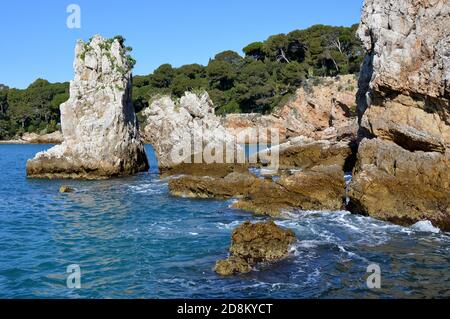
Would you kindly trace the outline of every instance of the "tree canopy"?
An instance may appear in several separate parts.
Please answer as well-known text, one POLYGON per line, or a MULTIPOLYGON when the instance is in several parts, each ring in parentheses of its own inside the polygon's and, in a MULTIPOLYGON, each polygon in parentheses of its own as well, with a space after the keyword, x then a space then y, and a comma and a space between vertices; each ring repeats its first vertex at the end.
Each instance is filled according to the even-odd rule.
POLYGON ((260 42, 253 42, 242 49, 244 56, 236 52, 229 50, 218 53, 209 62, 206 66, 195 64, 185 65, 178 68, 173 67, 169 64, 163 64, 152 73, 145 77, 136 77, 135 86, 139 93, 134 96, 138 99, 150 99, 153 94, 171 94, 179 98, 185 91, 201 89, 208 91, 216 107, 217 113, 222 114, 233 112, 259 112, 268 113, 285 101, 307 78, 321 76, 333 76, 343 74, 358 73, 363 56, 363 51, 360 43, 356 37, 357 24, 350 27, 337 27, 322 25, 316 25, 304 30, 296 30, 289 33, 270 36, 267 40, 260 42))

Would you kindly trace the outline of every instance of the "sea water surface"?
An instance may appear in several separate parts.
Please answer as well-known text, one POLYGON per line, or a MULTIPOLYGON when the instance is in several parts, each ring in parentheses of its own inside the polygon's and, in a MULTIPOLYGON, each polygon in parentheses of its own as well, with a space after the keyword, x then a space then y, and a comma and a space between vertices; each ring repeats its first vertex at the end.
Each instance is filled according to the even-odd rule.
POLYGON ((0 145, 0 297, 5 298, 327 298, 450 297, 450 239, 448 234, 436 231, 424 223, 411 229, 344 212, 304 212, 292 215, 292 219, 276 221, 279 225, 293 229, 299 239, 289 258, 270 267, 262 267, 251 273, 228 278, 219 277, 213 270, 216 259, 226 258, 232 229, 248 219, 261 220, 241 211, 229 209, 230 201, 196 200, 170 197, 166 180, 161 180, 155 171, 156 161, 151 146, 146 149, 152 164, 151 171, 133 177, 103 181, 86 181, 32 180, 25 177, 25 162, 37 152, 47 149, 50 145, 0 145), (381 289, 367 288, 367 267, 371 264, 379 264, 381 271, 381 289), (67 288, 67 267, 73 264, 79 265, 81 272, 81 289, 67 288), (77 193, 59 194, 59 187, 64 184, 77 188, 77 193))

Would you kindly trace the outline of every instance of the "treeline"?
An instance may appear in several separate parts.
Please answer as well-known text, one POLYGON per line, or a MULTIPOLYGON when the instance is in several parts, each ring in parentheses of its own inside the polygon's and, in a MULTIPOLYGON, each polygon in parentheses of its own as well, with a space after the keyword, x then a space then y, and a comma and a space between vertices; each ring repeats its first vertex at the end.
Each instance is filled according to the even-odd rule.
POLYGON ((16 89, 10 89, 4 85, 0 85, 0 139, 6 139, 21 135, 26 132, 38 132, 43 134, 53 132, 59 128, 58 125, 60 116, 59 105, 64 102, 69 98, 69 83, 50 83, 44 79, 39 79, 34 82, 26 89, 22 90, 16 89))
MULTIPOLYGON (((269 113, 278 106, 284 104, 295 91, 308 78, 358 73, 363 56, 363 51, 360 43, 356 37, 357 24, 350 27, 337 27, 321 25, 316 25, 304 30, 296 30, 290 33, 271 36, 266 41, 251 43, 243 49, 243 56, 233 51, 225 51, 218 54, 205 66, 198 64, 190 64, 176 68, 164 63, 151 74, 144 76, 134 76, 133 81, 133 100, 137 114, 156 96, 164 94, 180 97, 186 91, 207 90, 215 105, 217 114, 249 112, 269 113)), ((60 115, 58 106, 69 98, 69 83, 51 83, 39 78, 25 90, 12 89, 0 84, 0 139, 12 138, 26 132, 50 133, 58 129, 60 115)))
POLYGON ((277 106, 286 102, 292 93, 308 78, 324 76, 333 76, 343 74, 358 73, 363 56, 363 51, 360 43, 356 36, 357 23, 350 27, 337 27, 321 25, 316 25, 304 30, 296 30, 287 34, 280 34, 269 37, 266 41, 251 43, 243 49, 244 57, 233 51, 225 51, 218 54, 205 66, 197 64, 184 65, 178 68, 173 67, 169 64, 162 65, 151 74, 146 76, 135 76, 134 81, 134 99, 138 111, 147 106, 150 98, 156 94, 170 94, 179 98, 186 90, 207 90, 212 98, 218 114, 245 112, 269 113, 277 106))

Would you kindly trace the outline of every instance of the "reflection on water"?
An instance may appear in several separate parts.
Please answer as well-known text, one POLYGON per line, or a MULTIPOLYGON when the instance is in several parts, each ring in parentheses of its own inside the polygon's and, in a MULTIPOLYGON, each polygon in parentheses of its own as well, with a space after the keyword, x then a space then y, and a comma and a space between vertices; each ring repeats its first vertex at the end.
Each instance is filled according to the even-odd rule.
POLYGON ((0 179, 0 297, 117 298, 243 298, 247 297, 300 298, 320 297, 324 298, 385 297, 450 297, 449 266, 450 241, 447 234, 424 232, 419 229, 406 228, 343 212, 311 212, 292 215, 290 219, 277 221, 280 225, 294 229, 300 240, 292 249, 291 257, 271 267, 233 278, 221 278, 212 271, 215 261, 226 256, 232 229, 251 217, 246 213, 228 209, 230 202, 173 198, 167 192, 167 181, 161 180, 155 174, 155 159, 149 147, 153 171, 128 178, 105 181, 61 181, 29 180, 25 178, 25 160, 46 146, 28 145, 0 145, 0 164, 3 169, 0 179), (379 263, 382 271, 382 290, 369 290, 366 286, 366 268, 371 263, 379 263), (72 290, 66 288, 66 266, 79 263, 82 271, 82 289, 72 290), (58 190, 62 183, 78 189, 75 193, 59 194, 58 190))

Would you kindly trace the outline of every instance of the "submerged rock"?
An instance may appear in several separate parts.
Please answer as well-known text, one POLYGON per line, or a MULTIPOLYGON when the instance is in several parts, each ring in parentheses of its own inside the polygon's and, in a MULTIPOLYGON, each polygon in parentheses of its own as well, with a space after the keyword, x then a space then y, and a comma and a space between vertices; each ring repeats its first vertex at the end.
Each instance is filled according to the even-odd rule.
POLYGON ((449 102, 450 92, 450 36, 448 30, 450 23, 450 8, 446 0, 426 1, 366 0, 358 33, 367 51, 359 82, 358 103, 361 141, 358 152, 358 160, 349 189, 350 204, 349 208, 352 212, 361 213, 408 226, 426 218, 443 229, 450 230, 450 168, 449 164, 450 128, 449 122, 450 114, 449 102))
POLYGON ((63 185, 63 186, 60 187, 59 192, 62 193, 71 193, 75 191, 76 190, 68 186, 63 185))
POLYGON ((128 175, 143 171, 147 171, 149 167, 143 143, 140 139, 138 125, 131 99, 131 66, 123 44, 116 40, 107 40, 96 34, 89 43, 78 42, 76 46, 74 63, 75 77, 70 86, 70 99, 61 105, 61 123, 64 140, 62 144, 54 147, 47 151, 38 153, 35 157, 27 162, 27 176, 37 178, 71 178, 98 179, 128 175))
POLYGON ((251 222, 246 222, 235 229, 232 235, 232 241, 230 249, 230 257, 224 260, 221 260, 216 263, 215 270, 218 274, 225 276, 241 273, 245 273, 250 272, 255 265, 262 262, 275 262, 287 257, 289 254, 289 246, 296 242, 296 236, 292 230, 285 230, 276 225, 272 220, 268 222, 264 222, 252 224, 251 222))

